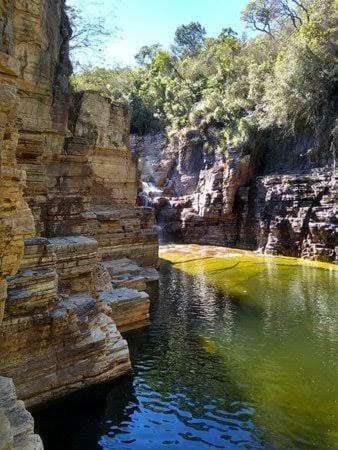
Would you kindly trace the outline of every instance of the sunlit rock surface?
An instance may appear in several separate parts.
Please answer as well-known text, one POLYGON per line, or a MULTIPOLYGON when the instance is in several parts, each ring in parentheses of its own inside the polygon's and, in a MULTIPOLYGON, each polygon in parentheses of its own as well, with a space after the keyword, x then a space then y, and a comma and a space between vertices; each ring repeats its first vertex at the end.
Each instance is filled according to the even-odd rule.
MULTIPOLYGON (((72 96, 69 87, 70 65, 68 51, 70 31, 63 0, 38 0, 32 3, 15 0, 0 1, 0 11, 8 26, 0 29, 0 187, 0 374, 13 379, 19 398, 29 405, 35 405, 92 384, 114 379, 131 370, 128 348, 118 329, 123 317, 123 327, 144 326, 149 316, 149 300, 147 294, 138 290, 131 296, 128 288, 144 289, 147 281, 144 276, 129 287, 118 285, 102 264, 116 259, 129 258, 136 260, 139 268, 157 265, 158 244, 156 234, 152 231, 153 213, 151 209, 135 207, 138 182, 136 161, 129 149, 129 119, 127 110, 94 93, 82 93, 72 96), (101 299, 102 292, 117 300, 111 304, 101 299)), ((124 277, 133 278, 127 271, 124 277)))

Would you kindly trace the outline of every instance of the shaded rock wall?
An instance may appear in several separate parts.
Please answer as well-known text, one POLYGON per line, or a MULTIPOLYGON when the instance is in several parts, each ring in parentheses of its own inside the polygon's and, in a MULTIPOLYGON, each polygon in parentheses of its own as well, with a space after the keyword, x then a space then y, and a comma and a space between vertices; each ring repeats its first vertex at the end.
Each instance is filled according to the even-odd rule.
POLYGON ((34 425, 32 416, 26 410, 23 402, 18 400, 16 394, 14 385, 11 379, 0 377, 0 449, 3 450, 19 449, 26 450, 42 450, 43 446, 40 437, 34 434, 34 425))
POLYGON ((125 301, 132 312, 130 319, 123 317, 123 325, 130 323, 140 326, 149 317, 149 297, 141 292, 132 295, 127 288, 116 297, 111 275, 103 272, 102 260, 109 261, 130 256, 143 265, 157 265, 157 235, 152 231, 153 213, 149 209, 135 208, 137 184, 136 162, 128 148, 129 120, 126 110, 93 93, 83 93, 72 97, 69 88, 69 76, 71 69, 68 56, 69 25, 64 11, 64 0, 37 0, 26 2, 19 0, 0 0, 1 19, 0 24, 0 170, 0 374, 13 379, 19 396, 28 405, 38 404, 88 385, 116 378, 130 371, 129 350, 116 325, 115 318, 123 315, 125 301), (108 292, 109 298, 102 298, 101 292, 108 292))
POLYGON ((135 145, 135 151, 139 151, 142 163, 139 170, 146 168, 148 179, 151 179, 162 192, 155 200, 156 218, 164 240, 181 242, 220 245, 254 250, 258 249, 266 253, 299 256, 327 261, 334 261, 338 260, 337 243, 337 172, 335 168, 333 151, 337 144, 334 131, 331 137, 332 141, 331 151, 326 155, 330 160, 330 165, 317 169, 308 167, 308 170, 300 172, 294 170, 299 166, 286 166, 287 153, 284 147, 279 160, 275 153, 276 167, 284 167, 284 172, 271 175, 257 176, 265 170, 262 164, 267 159, 266 171, 270 171, 272 163, 268 156, 261 155, 260 160, 254 155, 240 155, 237 149, 229 150, 225 153, 220 151, 212 136, 201 136, 200 130, 183 130, 170 138, 169 142, 159 135, 132 138, 135 145))
POLYGON ((338 260, 337 247, 337 230, 338 224, 337 215, 338 193, 337 189, 338 171, 333 174, 331 170, 323 169, 313 170, 310 174, 271 176, 257 178, 256 184, 256 206, 255 211, 259 219, 258 238, 258 246, 264 253, 297 256, 301 256, 306 258, 330 262, 338 260))

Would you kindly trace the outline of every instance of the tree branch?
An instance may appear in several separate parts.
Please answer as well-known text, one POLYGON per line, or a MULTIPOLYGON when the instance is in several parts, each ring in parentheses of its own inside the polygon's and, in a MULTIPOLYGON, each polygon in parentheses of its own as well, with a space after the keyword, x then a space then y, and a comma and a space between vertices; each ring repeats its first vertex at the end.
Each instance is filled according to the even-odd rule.
POLYGON ((263 32, 267 34, 273 38, 274 38, 274 37, 271 31, 270 26, 269 25, 269 30, 267 30, 264 28, 260 28, 257 24, 255 20, 253 20, 252 23, 253 27, 258 31, 259 31, 263 32))
POLYGON ((307 22, 310 22, 310 16, 308 11, 302 3, 301 1, 295 0, 290 0, 294 3, 305 12, 307 18, 307 22))

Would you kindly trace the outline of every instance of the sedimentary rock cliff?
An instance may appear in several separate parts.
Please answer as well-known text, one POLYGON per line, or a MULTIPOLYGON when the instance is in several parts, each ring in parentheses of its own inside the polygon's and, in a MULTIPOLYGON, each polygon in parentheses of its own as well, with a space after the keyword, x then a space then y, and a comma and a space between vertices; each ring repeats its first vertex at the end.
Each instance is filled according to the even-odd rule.
POLYGON ((128 147, 129 120, 127 111, 94 93, 83 93, 72 96, 69 87, 70 64, 68 57, 68 43, 70 31, 64 8, 64 0, 0 0, 0 237, 0 374, 13 379, 19 397, 28 405, 36 404, 91 384, 115 378, 131 370, 127 342, 121 337, 120 330, 139 326, 149 319, 149 300, 143 289, 147 280, 154 278, 154 273, 139 266, 155 266, 157 262, 157 238, 152 230, 153 214, 149 208, 135 208, 137 185, 136 162, 128 147))
POLYGON ((24 403, 17 399, 14 385, 12 380, 0 376, 0 449, 3 450, 15 449, 19 450, 42 450, 43 446, 40 437, 34 433, 34 426, 33 419, 30 413, 26 411, 24 403))
POLYGON ((290 146, 290 156, 284 147, 274 153, 274 157, 266 150, 262 149, 259 160, 256 154, 241 155, 238 149, 221 151, 213 141, 213 135, 204 136, 200 130, 182 130, 167 140, 159 134, 133 138, 133 144, 140 157, 140 169, 145 173, 144 178, 154 184, 156 217, 165 239, 175 241, 229 246, 262 251, 266 253, 303 257, 327 261, 338 260, 337 243, 337 173, 332 152, 337 144, 337 132, 332 132, 332 145, 323 167, 317 168, 312 165, 301 167, 301 155, 297 155, 298 161, 287 162, 294 149, 290 146))

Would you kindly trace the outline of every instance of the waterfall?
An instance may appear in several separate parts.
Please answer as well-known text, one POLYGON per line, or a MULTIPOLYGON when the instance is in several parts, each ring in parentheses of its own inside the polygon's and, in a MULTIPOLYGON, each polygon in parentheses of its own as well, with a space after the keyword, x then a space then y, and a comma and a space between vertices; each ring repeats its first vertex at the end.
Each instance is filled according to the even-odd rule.
POLYGON ((142 189, 148 196, 152 198, 157 197, 162 195, 162 190, 157 187, 153 181, 142 181, 142 189))
POLYGON ((155 183, 152 181, 142 181, 142 190, 138 195, 139 200, 141 205, 147 207, 153 207, 154 199, 162 195, 162 190, 156 187, 155 183))

